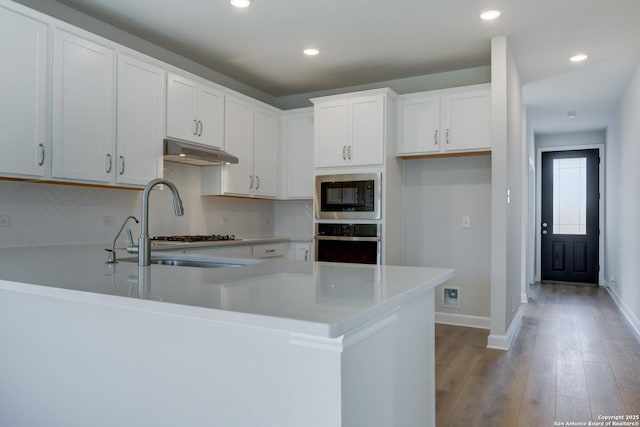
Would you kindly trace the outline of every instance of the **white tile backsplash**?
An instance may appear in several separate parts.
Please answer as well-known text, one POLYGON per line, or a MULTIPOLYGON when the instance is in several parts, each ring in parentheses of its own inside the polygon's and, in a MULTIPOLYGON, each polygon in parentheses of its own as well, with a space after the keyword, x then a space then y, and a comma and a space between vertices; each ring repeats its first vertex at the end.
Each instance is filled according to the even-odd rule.
MULTIPOLYGON (((0 227, 0 247, 48 244, 110 242, 125 218, 129 215, 140 217, 142 191, 6 181, 0 181, 0 215, 9 216, 9 227, 0 227), (105 217, 113 217, 112 225, 105 225, 105 217)), ((250 236, 273 235, 275 231, 275 217, 274 201, 223 197, 200 197, 200 172, 198 167, 166 162, 163 176, 176 185, 183 200, 185 215, 181 217, 174 217, 170 191, 153 191, 149 198, 150 206, 149 226, 151 235, 170 234, 200 234, 205 233, 232 234, 250 236)), ((139 235, 139 226, 131 223, 134 236, 139 235)))

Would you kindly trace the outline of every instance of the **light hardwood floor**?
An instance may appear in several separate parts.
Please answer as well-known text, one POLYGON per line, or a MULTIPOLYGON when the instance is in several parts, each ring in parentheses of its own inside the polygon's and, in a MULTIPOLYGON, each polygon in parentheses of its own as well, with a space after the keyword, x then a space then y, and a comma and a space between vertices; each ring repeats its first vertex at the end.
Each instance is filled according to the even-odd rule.
POLYGON ((436 413, 437 427, 496 426, 514 427, 524 426, 541 427, 554 426, 554 422, 583 421, 598 421, 598 416, 615 415, 640 415, 640 339, 613 302, 606 290, 596 287, 550 284, 537 284, 532 286, 523 317, 521 329, 508 352, 486 349, 488 331, 484 330, 443 325, 436 325, 436 413))

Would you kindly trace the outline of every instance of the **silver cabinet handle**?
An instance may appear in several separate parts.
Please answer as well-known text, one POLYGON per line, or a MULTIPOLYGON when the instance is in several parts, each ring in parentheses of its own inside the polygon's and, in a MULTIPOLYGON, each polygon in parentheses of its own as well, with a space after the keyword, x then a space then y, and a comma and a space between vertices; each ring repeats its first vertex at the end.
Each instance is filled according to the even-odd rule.
POLYGON ((308 261, 309 259, 309 250, 307 250, 309 249, 305 250, 304 259, 304 261, 308 261))
POLYGON ((199 128, 197 137, 198 136, 202 136, 203 130, 203 125, 202 121, 198 120, 198 126, 199 128))
POLYGON ((351 152, 351 148, 350 144, 347 148, 347 154, 348 154, 347 156, 350 161, 352 157, 351 152))
POLYGON ((256 186, 255 189, 258 190, 260 186, 260 181, 259 176, 256 175, 255 178, 256 182, 256 186))
POLYGON ((253 175, 249 175, 249 189, 252 189, 254 184, 254 182, 253 175))
POLYGON ((438 137, 438 129, 437 129, 435 130, 434 131, 434 144, 437 145, 439 144, 438 137))
POLYGON ((446 133, 445 138, 446 144, 449 144, 450 142, 449 136, 450 134, 450 130, 448 129, 446 129, 446 133))
POLYGON ((38 164, 38 166, 43 166, 45 159, 45 151, 44 144, 40 143, 38 144, 40 157, 38 164))
POLYGON ((266 248, 265 253, 273 253, 277 251, 274 249, 267 249, 266 248))
POLYGON ((111 154, 107 154, 106 157, 106 163, 105 165, 106 173, 110 173, 112 169, 112 158, 111 154))
POLYGON ((346 146, 343 146, 342 154, 343 156, 343 160, 346 160, 346 146))
POLYGON ((193 135, 196 136, 197 136, 198 132, 198 121, 194 119, 194 128, 193 135))
POLYGON ((119 156, 120 162, 120 169, 119 174, 122 175, 124 174, 125 170, 125 159, 123 155, 119 156))

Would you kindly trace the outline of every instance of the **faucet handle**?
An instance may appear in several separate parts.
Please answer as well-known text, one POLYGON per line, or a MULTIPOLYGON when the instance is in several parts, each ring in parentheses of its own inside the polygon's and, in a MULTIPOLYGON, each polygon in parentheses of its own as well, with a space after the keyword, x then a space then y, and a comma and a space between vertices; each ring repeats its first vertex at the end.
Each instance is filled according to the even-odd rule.
POLYGON ((139 250, 139 248, 134 242, 132 234, 131 229, 127 229, 127 235, 129 244, 127 248, 127 252, 133 254, 137 254, 139 250))
POLYGON ((129 246, 134 246, 134 242, 131 229, 129 227, 127 230, 127 234, 128 238, 129 246))

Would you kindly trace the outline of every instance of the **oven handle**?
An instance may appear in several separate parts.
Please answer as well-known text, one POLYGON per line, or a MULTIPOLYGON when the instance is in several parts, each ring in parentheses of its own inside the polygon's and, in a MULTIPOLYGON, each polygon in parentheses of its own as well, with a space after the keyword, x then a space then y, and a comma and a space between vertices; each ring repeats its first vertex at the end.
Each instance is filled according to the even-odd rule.
POLYGON ((353 241, 374 242, 378 242, 381 240, 380 237, 363 237, 343 236, 315 236, 315 240, 321 240, 344 241, 353 241))

